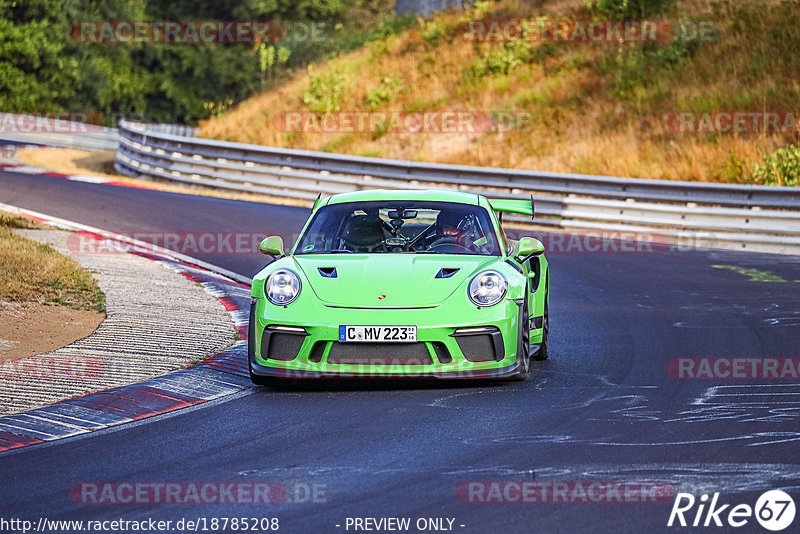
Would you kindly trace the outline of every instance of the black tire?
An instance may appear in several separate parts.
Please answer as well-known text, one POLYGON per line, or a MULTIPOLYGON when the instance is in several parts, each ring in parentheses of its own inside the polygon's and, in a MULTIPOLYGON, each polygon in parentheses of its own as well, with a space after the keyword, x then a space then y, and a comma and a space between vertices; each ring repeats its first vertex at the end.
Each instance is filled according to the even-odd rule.
POLYGON ((527 289, 520 314, 518 333, 517 354, 517 360, 519 364, 517 372, 511 379, 515 381, 524 381, 528 377, 530 365, 530 319, 528 310, 527 289))
POLYGON ((254 326, 255 322, 255 314, 256 312, 255 303, 251 301, 248 328, 248 370, 251 381, 256 385, 264 385, 261 381, 262 377, 253 374, 252 370, 250 368, 250 362, 255 361, 255 353, 256 343, 254 334, 255 330, 254 326))
POLYGON ((534 360, 539 361, 547 360, 549 356, 549 279, 548 282, 548 286, 545 295, 545 300, 543 318, 542 322, 543 332, 542 341, 539 349, 532 356, 534 360))

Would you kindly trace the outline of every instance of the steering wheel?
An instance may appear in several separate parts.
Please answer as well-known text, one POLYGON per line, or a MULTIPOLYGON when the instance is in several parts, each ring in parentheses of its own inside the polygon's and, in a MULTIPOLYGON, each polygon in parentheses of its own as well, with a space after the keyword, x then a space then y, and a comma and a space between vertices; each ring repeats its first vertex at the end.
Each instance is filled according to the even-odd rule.
POLYGON ((434 241, 429 245, 428 249, 431 250, 438 247, 451 247, 468 252, 472 252, 469 248, 459 243, 458 237, 450 236, 444 236, 439 238, 434 241))

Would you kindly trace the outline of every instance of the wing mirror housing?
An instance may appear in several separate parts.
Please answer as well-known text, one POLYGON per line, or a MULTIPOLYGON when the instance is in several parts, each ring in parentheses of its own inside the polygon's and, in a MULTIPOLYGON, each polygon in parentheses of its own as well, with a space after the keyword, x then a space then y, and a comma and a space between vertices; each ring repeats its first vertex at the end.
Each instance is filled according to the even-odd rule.
POLYGON ((542 255, 545 250, 544 245, 537 239, 530 237, 522 237, 519 241, 517 248, 518 248, 517 257, 521 263, 526 262, 530 257, 542 255))
POLYGON ((280 236, 269 236, 262 241, 259 246, 260 252, 275 257, 279 257, 284 255, 283 241, 280 236))

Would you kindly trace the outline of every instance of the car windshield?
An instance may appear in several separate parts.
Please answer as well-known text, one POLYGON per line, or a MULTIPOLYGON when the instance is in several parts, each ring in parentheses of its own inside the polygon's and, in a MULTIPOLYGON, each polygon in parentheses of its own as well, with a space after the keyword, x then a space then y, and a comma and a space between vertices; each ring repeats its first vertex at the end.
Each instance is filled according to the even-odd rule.
POLYGON ((487 210, 478 206, 459 203, 423 201, 375 201, 368 202, 332 204, 319 209, 296 247, 295 254, 346 253, 394 253, 500 255, 501 251, 487 210))

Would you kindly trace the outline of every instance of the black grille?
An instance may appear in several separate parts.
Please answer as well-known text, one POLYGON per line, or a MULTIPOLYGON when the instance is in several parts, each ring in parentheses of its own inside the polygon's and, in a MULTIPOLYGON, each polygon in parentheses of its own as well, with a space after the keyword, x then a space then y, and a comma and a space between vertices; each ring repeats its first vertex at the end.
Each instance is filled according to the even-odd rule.
POLYGON ((282 361, 289 361, 294 359, 298 354, 304 340, 305 336, 301 335, 270 332, 266 328, 262 340, 262 357, 266 359, 270 359, 282 361))
POLYGON ((310 352, 308 359, 311 362, 317 363, 321 362, 324 353, 325 347, 327 342, 323 341, 319 341, 315 343, 310 352))
POLYGON ((443 364, 447 364, 452 363, 452 357, 449 351, 444 343, 440 342, 432 342, 432 346, 439 362, 443 364))
POLYGON ((328 364, 335 364, 344 365, 348 364, 359 365, 431 365, 433 362, 425 343, 346 343, 334 342, 327 360, 328 364))
POLYGON ((465 358, 471 362, 477 362, 494 361, 496 357, 493 340, 491 334, 481 334, 479 335, 468 335, 456 337, 457 343, 465 358))

